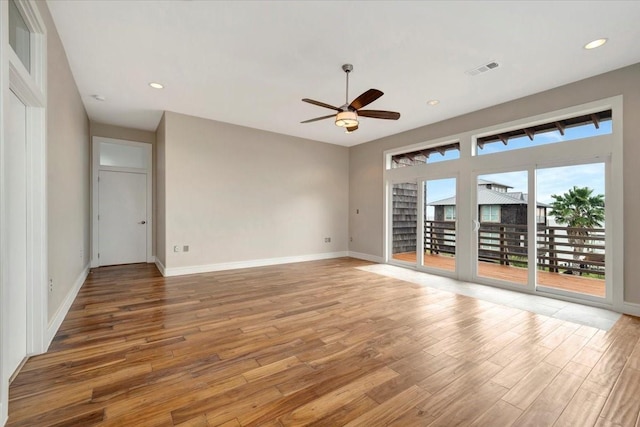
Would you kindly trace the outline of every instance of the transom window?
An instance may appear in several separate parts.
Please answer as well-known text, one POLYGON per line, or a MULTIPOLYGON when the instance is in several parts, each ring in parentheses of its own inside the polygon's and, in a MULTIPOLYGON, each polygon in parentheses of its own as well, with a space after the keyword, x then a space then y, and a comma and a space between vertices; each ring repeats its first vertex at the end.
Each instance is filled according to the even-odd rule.
POLYGON ((562 142, 584 138, 608 134, 612 133, 612 110, 608 109, 597 113, 588 114, 566 119, 558 120, 533 126, 498 133, 478 138, 476 142, 478 155, 482 155, 562 142))
POLYGON ((14 0, 9 0, 9 43, 12 48, 28 72, 31 72, 31 33, 27 25, 14 0))
POLYGON ((459 159, 460 157, 460 142, 456 142, 443 145, 415 150, 408 152, 397 154, 391 156, 391 169, 424 164, 429 164, 444 161, 459 159))

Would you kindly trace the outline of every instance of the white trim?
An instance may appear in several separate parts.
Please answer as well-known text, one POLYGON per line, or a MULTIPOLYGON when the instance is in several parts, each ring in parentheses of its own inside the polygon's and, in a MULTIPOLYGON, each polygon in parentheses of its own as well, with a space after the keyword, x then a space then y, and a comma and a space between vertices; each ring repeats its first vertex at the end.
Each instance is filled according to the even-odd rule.
POLYGON ((97 209, 99 205, 99 194, 98 177, 100 171, 127 172, 140 173, 146 175, 147 210, 146 259, 146 263, 155 263, 155 258, 153 254, 153 153, 152 144, 141 142, 94 136, 92 140, 92 157, 91 214, 92 238, 90 264, 92 268, 98 267, 101 265, 97 255, 99 252, 99 227, 97 209), (104 166, 100 166, 100 142, 138 147, 144 149, 147 157, 146 162, 146 169, 137 168, 104 166))
POLYGON ((621 312, 626 314, 635 316, 640 317, 640 304, 628 302, 624 301, 622 305, 622 309, 621 312))
POLYGON ((47 350, 70 309, 87 277, 89 273, 89 264, 87 264, 76 280, 73 286, 69 291, 62 304, 61 304, 49 323, 47 328, 46 335, 45 350, 47 350))
POLYGON ((351 251, 349 251, 348 254, 349 257, 363 260, 370 261, 376 263, 383 263, 385 262, 384 257, 368 254, 351 251))
MULTIPOLYGON (((612 261, 606 264, 606 298, 595 301, 579 300, 588 305, 604 304, 620 312, 627 310, 623 302, 624 284, 624 272, 623 193, 623 95, 603 99, 509 122, 464 132, 446 137, 384 151, 382 161, 383 172, 384 216, 384 262, 396 264, 390 257, 392 202, 391 186, 395 183, 420 181, 429 178, 448 175, 453 171, 459 173, 457 194, 466 196, 457 198, 457 259, 464 262, 456 262, 458 279, 501 287, 507 286, 497 280, 487 283, 478 275, 476 261, 477 233, 471 231, 472 227, 466 225, 477 219, 477 175, 522 170, 528 173, 529 192, 533 197, 535 169, 555 164, 562 165, 602 162, 607 165, 605 170, 606 196, 607 257, 612 261), (612 133, 582 139, 479 156, 473 155, 478 137, 574 116, 579 116, 609 108, 613 111, 612 133), (418 149, 435 146, 454 141, 460 142, 460 158, 444 162, 389 169, 391 155, 418 149)), ((529 261, 535 260, 535 239, 529 241, 529 261)), ((534 227, 535 211, 529 207, 529 235, 534 227)), ((527 290, 533 291, 535 271, 530 271, 527 290)))
MULTIPOLYGON (((47 279, 48 273, 47 244, 46 118, 47 82, 47 30, 35 0, 15 0, 17 5, 31 32, 31 72, 28 72, 9 44, 6 31, 0 31, 0 161, 4 164, 4 138, 8 99, 11 89, 27 107, 27 144, 26 148, 27 204, 27 278, 25 283, 27 294, 27 316, 26 320, 27 332, 27 356, 44 352, 47 323, 47 279)), ((7 421, 8 397, 8 379, 4 374, 3 364, 5 356, 4 329, 10 327, 4 319, 3 305, 8 303, 3 297, 7 277, 1 276, 0 284, 0 425, 7 421)), ((8 225, 5 219, 4 175, 0 172, 0 272, 6 263, 7 243, 5 238, 8 225)), ((8 2, 0 2, 0 27, 6 29, 8 25, 8 2)))
POLYGON ((156 257, 155 262, 155 264, 160 272, 163 276, 166 276, 166 268, 159 258, 156 257))
MULTIPOLYGON (((210 272, 257 267, 320 260, 344 257, 349 257, 349 251, 343 251, 339 252, 334 252, 315 254, 296 256, 276 258, 261 259, 215 264, 168 268, 158 266, 160 271, 165 277, 177 276, 210 272)), ((158 260, 155 265, 162 265, 162 263, 158 260)))

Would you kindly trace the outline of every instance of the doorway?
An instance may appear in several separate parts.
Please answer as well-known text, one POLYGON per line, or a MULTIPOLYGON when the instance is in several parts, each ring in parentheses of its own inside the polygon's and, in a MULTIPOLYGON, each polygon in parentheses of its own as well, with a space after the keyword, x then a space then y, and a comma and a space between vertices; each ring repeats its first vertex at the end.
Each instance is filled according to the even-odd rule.
POLYGON ((104 170, 99 172, 99 210, 98 214, 99 230, 99 248, 98 257, 101 265, 110 265, 139 263, 146 262, 147 207, 146 200, 147 175, 142 173, 121 172, 104 170))
POLYGON ((150 144, 94 136, 93 145, 93 222, 92 267, 148 262, 153 262, 152 251, 152 161, 150 144))
POLYGON ((420 264, 427 269, 432 269, 451 272, 456 272, 457 222, 456 186, 456 178, 428 179, 421 182, 424 203, 423 218, 424 222, 422 260, 420 264))

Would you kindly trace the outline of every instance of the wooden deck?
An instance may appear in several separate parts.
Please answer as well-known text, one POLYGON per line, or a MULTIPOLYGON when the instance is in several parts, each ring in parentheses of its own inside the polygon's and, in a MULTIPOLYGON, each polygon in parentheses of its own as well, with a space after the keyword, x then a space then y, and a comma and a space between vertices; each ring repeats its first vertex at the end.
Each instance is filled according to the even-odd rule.
MULTIPOLYGON (((572 275, 546 272, 538 270, 538 284, 547 287, 601 297, 605 297, 605 282, 604 280, 572 275)), ((527 270, 523 268, 508 266, 485 262, 479 262, 478 267, 478 274, 483 277, 492 278, 518 284, 526 285, 527 281, 527 270)), ((424 259, 424 265, 430 267, 451 271, 455 271, 455 257, 436 255, 425 252, 424 259)), ((416 264, 416 252, 408 252, 393 255, 394 259, 416 264)))
POLYGON ((93 269, 46 354, 30 358, 10 386, 8 426, 307 426, 443 426, 448 425, 505 426, 635 426, 640 412, 640 319, 624 315, 609 332, 359 270, 367 261, 338 259, 165 278, 150 264, 93 269))

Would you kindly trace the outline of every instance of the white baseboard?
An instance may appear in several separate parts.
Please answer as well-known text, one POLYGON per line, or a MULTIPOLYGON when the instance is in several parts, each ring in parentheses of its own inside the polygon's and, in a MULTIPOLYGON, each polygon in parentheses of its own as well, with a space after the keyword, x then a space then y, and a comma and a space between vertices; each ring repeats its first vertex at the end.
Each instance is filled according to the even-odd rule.
POLYGON ((640 317, 640 304, 628 302, 623 302, 623 313, 628 314, 634 316, 640 317))
POLYGON ((165 267, 158 257, 156 257, 155 260, 155 264, 160 272, 163 276, 166 276, 166 269, 165 267))
POLYGON ((336 258, 349 256, 346 250, 341 252, 335 252, 286 257, 252 260, 226 263, 192 266, 167 268, 157 260, 156 264, 161 273, 166 277, 185 275, 218 271, 247 268, 302 262, 336 258))
POLYGON ((378 256, 362 253, 351 251, 349 251, 349 255, 350 257, 369 261, 377 263, 384 263, 384 258, 378 256))
POLYGON ((89 273, 90 267, 88 263, 78 277, 62 303, 49 323, 46 333, 45 342, 45 351, 48 349, 51 343, 75 299, 80 289, 84 283, 89 273))

